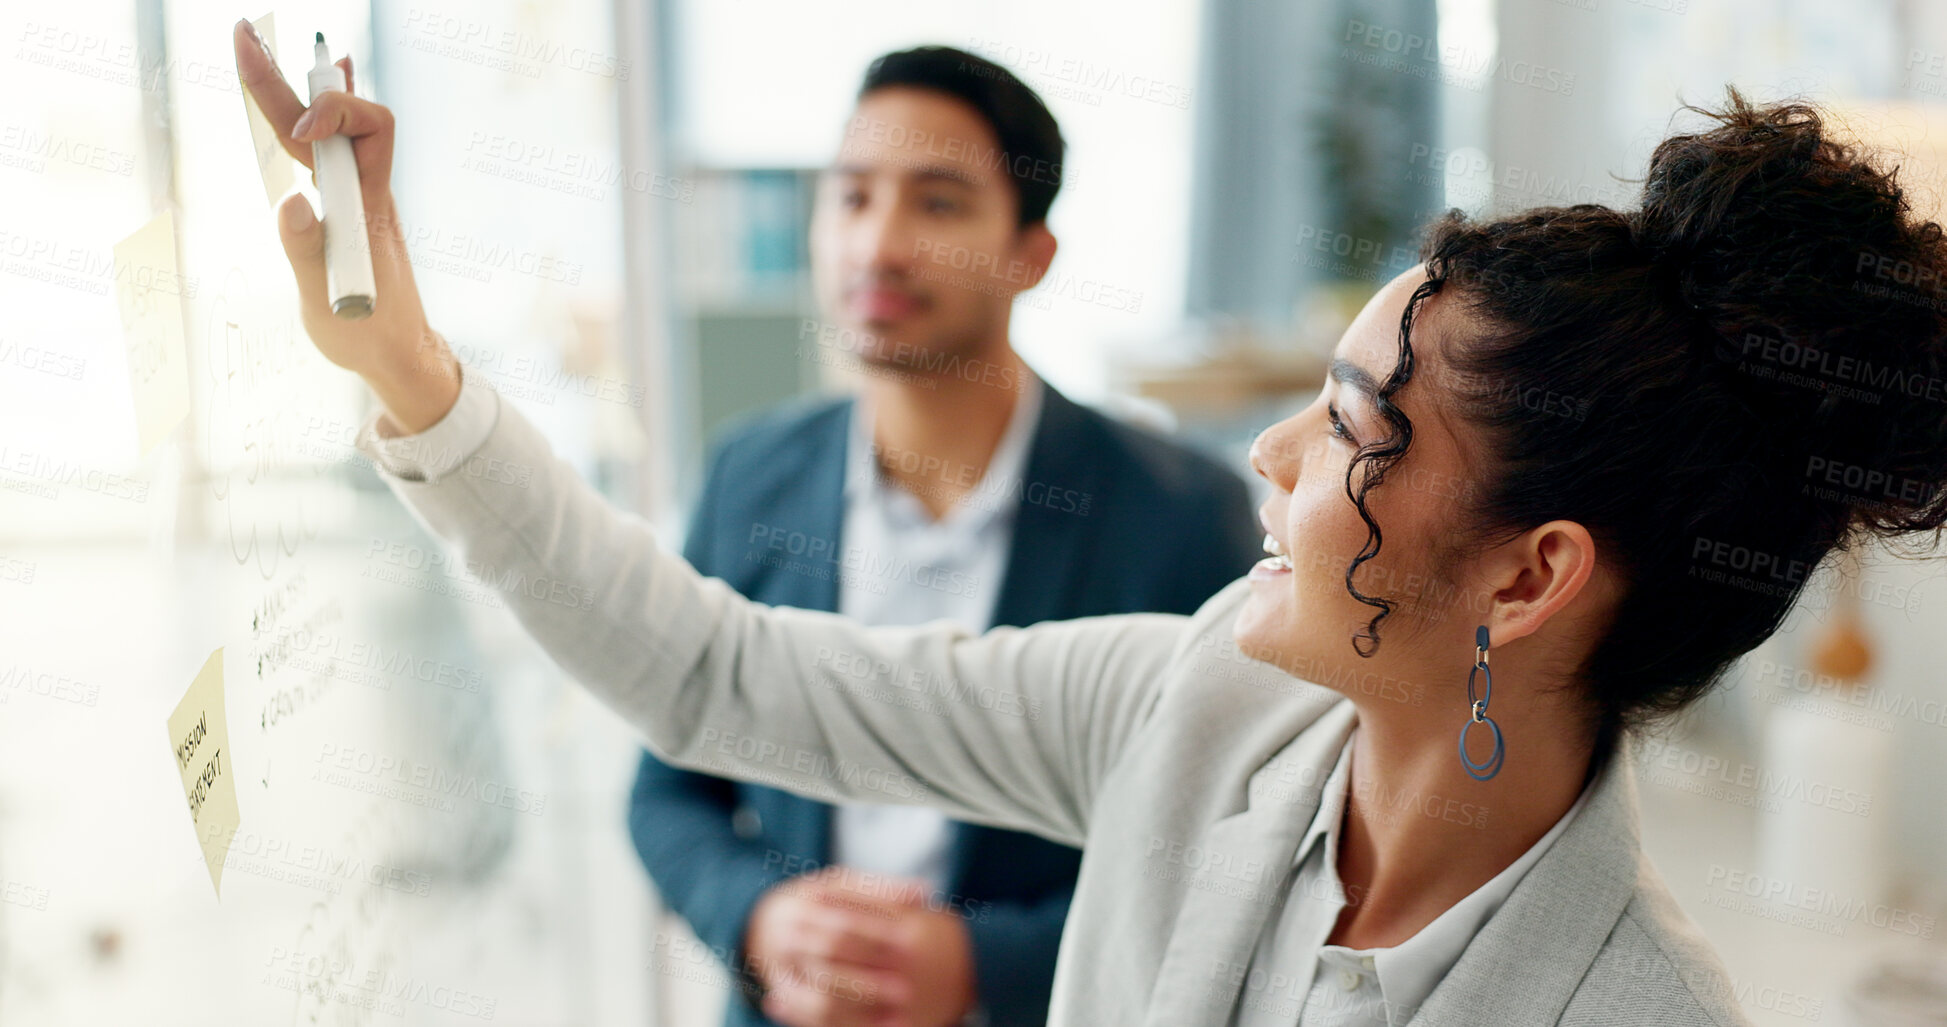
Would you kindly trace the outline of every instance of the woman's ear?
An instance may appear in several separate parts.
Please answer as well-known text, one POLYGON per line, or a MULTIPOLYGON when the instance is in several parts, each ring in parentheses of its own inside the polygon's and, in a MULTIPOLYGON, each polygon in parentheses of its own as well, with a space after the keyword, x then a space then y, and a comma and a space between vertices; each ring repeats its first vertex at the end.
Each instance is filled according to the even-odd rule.
POLYGON ((1597 553, 1593 538, 1584 526, 1571 520, 1554 520, 1536 527, 1498 549, 1486 559, 1486 570, 1491 596, 1488 624, 1496 646, 1534 633, 1562 613, 1574 608, 1595 576, 1597 553))

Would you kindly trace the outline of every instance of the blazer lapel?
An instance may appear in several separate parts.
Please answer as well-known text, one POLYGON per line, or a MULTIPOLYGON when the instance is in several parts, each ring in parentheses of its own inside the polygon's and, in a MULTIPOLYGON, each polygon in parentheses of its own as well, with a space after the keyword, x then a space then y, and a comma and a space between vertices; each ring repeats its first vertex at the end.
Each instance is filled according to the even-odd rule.
POLYGON ((1338 703, 1251 776, 1247 786, 1246 809, 1212 822, 1194 843, 1205 855, 1184 893, 1143 1023, 1149 1027, 1216 1027, 1228 1023, 1241 986, 1240 976, 1217 970, 1248 965, 1278 895, 1290 874, 1299 843, 1316 815, 1320 797, 1317 788, 1292 790, 1279 784, 1275 770, 1288 765, 1316 768, 1312 780, 1322 782, 1335 764, 1357 718, 1351 703, 1338 703), (1259 887, 1247 891, 1225 874, 1254 861, 1266 869, 1259 887))
POLYGON ((1417 1027, 1453 1023, 1556 1023, 1635 892, 1640 850, 1632 747, 1626 738, 1618 744, 1600 773, 1589 803, 1524 878, 1470 944, 1410 1022, 1417 1027))
POLYGON ((802 436, 798 452, 779 452, 773 465, 778 474, 765 487, 753 491, 759 498, 756 508, 781 526, 818 540, 829 540, 833 555, 823 574, 764 567, 764 575, 745 594, 767 604, 836 612, 839 607, 839 574, 843 557, 844 487, 852 402, 848 401, 819 416, 802 436))
MULTIPOLYGON (((1050 483, 1076 482, 1062 486, 1092 493, 1094 472, 1078 456, 1089 447, 1079 444, 1086 421, 1080 408, 1043 380, 1042 403, 1021 474, 1020 493, 1016 500, 1009 550, 992 618, 992 626, 1025 626, 1046 620, 1068 619, 1085 613, 1072 598, 1075 581, 1089 576, 1090 568, 1078 564, 1083 516, 1061 512, 1029 498, 1029 486, 1041 483, 1034 496, 1039 497, 1050 483)), ((953 837, 946 877, 956 889, 964 882, 975 857, 981 829, 958 821, 948 823, 953 837)))
POLYGON ((1088 457, 1100 453, 1083 410, 1044 381, 1042 406, 1023 472, 1009 554, 993 616, 993 625, 1023 626, 1049 619, 1061 619, 1083 615, 1076 598, 1080 584, 1093 576, 1083 556, 1087 515, 1065 507, 1075 493, 1100 500, 1096 466, 1088 457))

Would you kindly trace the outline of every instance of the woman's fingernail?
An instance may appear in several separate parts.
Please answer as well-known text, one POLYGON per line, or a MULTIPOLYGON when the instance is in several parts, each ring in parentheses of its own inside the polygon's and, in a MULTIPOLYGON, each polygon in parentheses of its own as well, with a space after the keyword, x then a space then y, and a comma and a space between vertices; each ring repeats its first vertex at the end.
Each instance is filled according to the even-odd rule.
POLYGON ((293 126, 292 133, 293 138, 302 138, 315 120, 315 111, 306 111, 296 122, 293 126))
POLYGON ((242 22, 249 36, 263 53, 275 63, 274 57, 267 42, 260 34, 254 25, 246 19, 242 22))

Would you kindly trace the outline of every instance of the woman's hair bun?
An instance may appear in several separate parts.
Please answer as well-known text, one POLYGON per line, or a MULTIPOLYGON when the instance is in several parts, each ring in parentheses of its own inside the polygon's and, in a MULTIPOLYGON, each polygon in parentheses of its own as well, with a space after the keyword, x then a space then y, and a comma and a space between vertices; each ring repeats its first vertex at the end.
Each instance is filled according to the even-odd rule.
POLYGON ((1641 209, 1632 217, 1631 232, 1679 318, 1705 326, 1701 364, 1726 377, 1725 390, 1775 429, 1784 456, 1803 461, 1806 495, 1831 500, 1836 530, 1856 525, 1886 533, 1937 529, 1947 522, 1947 242, 1939 225, 1916 215, 1895 168, 1881 168, 1863 149, 1831 133, 1828 116, 1807 103, 1753 105, 1733 89, 1722 110, 1684 109, 1707 117, 1706 130, 1666 138, 1651 155, 1641 209))
MULTIPOLYGON (((1478 482, 1456 533, 1455 552, 1476 551, 1563 517, 1586 525, 1621 586, 1607 627, 1579 670, 1601 738, 1682 707, 1722 679, 1735 659, 1775 634, 1829 554, 1881 538, 1935 548, 1947 516, 1947 248, 1941 227, 1914 212, 1896 170, 1829 129, 1829 117, 1806 103, 1751 104, 1733 90, 1719 110, 1687 109, 1704 123, 1668 137, 1652 153, 1638 210, 1588 204, 1536 209, 1479 223, 1454 210, 1431 227, 1422 252, 1426 276, 1401 315, 1401 355, 1389 383, 1411 378, 1416 301, 1435 297, 1448 331, 1437 352, 1453 404, 1480 441, 1478 482)), ((1412 437, 1403 411, 1381 408, 1394 433, 1347 468, 1347 486, 1378 481, 1412 437)), ((1369 553, 1379 553, 1377 524, 1368 515, 1369 553)))

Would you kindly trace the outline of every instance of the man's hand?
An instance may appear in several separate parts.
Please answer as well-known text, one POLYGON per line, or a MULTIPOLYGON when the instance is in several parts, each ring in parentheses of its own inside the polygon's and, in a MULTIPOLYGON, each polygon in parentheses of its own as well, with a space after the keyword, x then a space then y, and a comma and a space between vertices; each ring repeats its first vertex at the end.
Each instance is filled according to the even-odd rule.
POLYGON ((286 197, 278 212, 280 237, 295 274, 305 331, 327 359, 360 375, 381 399, 394 430, 414 434, 441 420, 459 394, 459 365, 441 338, 429 327, 415 284, 389 184, 394 135, 393 116, 387 108, 354 95, 350 57, 338 61, 346 73, 347 93, 326 93, 308 109, 281 76, 266 47, 248 21, 240 20, 232 32, 240 79, 277 134, 283 148, 307 168, 313 166, 312 143, 337 133, 349 136, 359 174, 376 289, 374 313, 363 320, 340 319, 331 312, 326 284, 324 231, 301 193, 286 197))
POLYGON ((754 907, 746 933, 746 956, 766 989, 764 1014, 790 1027, 946 1027, 959 1022, 974 1005, 975 991, 971 940, 961 917, 925 908, 926 883, 830 867, 773 887, 754 907))

